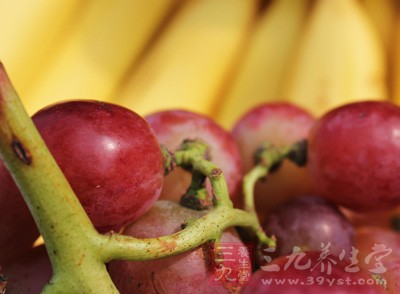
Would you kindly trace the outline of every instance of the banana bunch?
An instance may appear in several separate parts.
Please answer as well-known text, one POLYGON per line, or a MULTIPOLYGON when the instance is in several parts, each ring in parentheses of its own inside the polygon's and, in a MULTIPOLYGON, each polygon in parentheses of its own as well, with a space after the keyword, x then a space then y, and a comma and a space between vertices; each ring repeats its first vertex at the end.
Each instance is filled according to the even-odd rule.
POLYGON ((184 6, 175 17, 157 43, 153 46, 140 64, 127 79, 123 88, 114 95, 116 102, 142 113, 171 108, 183 108, 207 114, 211 112, 230 71, 234 67, 236 59, 239 57, 255 13, 256 1, 252 0, 195 0, 186 2, 184 6))
POLYGON ((0 13, 6 15, 11 12, 10 20, 0 18, 0 42, 9 46, 0 47, 0 57, 10 73, 28 111, 33 112, 56 101, 73 98, 84 98, 107 100, 131 64, 137 60, 164 22, 182 0, 117 0, 113 1, 103 0, 80 1, 76 0, 61 1, 41 0, 37 1, 25 0, 27 7, 16 1, 0 0, 0 13), (19 27, 17 38, 14 38, 13 26, 20 18, 25 22, 19 27), (41 8, 47 8, 44 12, 41 8))
POLYGON ((281 98, 283 80, 288 71, 290 62, 293 58, 308 15, 311 3, 311 0, 279 0, 271 3, 269 8, 258 18, 253 29, 243 56, 236 68, 236 74, 232 79, 230 86, 226 88, 223 98, 220 101, 216 112, 216 116, 223 125, 228 127, 234 123, 243 113, 244 109, 249 109, 263 102, 270 101, 275 101, 281 98))
POLYGON ((282 96, 289 101, 311 109, 318 115, 336 106, 357 100, 374 99, 388 99, 386 80, 387 69, 385 61, 384 49, 365 11, 362 10, 361 4, 354 0, 321 0, 313 7, 314 11, 310 16, 308 24, 298 48, 297 54, 287 78, 284 82, 282 96))
MULTIPOLYGON (((34 1, 28 0, 20 0, 16 1, 0 0, 0 60, 4 63, 15 86, 19 91, 21 96, 26 97, 31 94, 28 89, 35 83, 37 75, 43 71, 41 70, 47 61, 52 60, 54 53, 59 50, 61 37, 67 34, 70 26, 78 19, 80 14, 85 8, 80 5, 78 0, 59 1, 39 0, 34 1)), ((30 102, 26 98, 24 102, 30 102)))
POLYGON ((0 0, 0 59, 5 65, 28 111, 33 113, 42 107, 60 100, 78 98, 96 99, 114 102, 128 107, 142 115, 166 108, 183 108, 213 116, 219 123, 228 128, 247 110, 263 102, 286 101, 299 105, 318 115, 331 108, 347 102, 368 99, 392 99, 400 104, 400 35, 399 8, 396 0, 159 0, 94 0, 80 1, 22 0, 18 1, 0 0))
POLYGON ((392 49, 394 50, 389 53, 393 54, 391 56, 393 61, 392 65, 392 72, 391 87, 393 91, 392 93, 392 97, 394 101, 398 104, 400 104, 400 18, 397 18, 394 25, 393 44, 392 49))

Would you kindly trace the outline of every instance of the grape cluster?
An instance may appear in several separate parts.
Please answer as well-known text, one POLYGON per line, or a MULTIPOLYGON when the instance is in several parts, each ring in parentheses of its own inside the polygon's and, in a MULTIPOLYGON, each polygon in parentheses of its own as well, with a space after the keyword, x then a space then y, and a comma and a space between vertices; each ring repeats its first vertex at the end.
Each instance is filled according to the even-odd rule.
MULTIPOLYGON (((400 289, 400 235, 393 230, 400 202, 400 108, 389 103, 369 101, 349 104, 335 109, 316 119, 296 106, 284 103, 263 104, 249 111, 238 120, 230 133, 209 118, 194 112, 174 109, 162 111, 143 117, 123 107, 103 102, 76 100, 56 104, 41 110, 32 117, 33 121, 96 229, 111 236, 118 232, 146 243, 147 238, 158 238, 183 231, 193 221, 207 217, 218 199, 208 179, 190 166, 177 166, 176 159, 185 142, 205 142, 204 157, 216 164, 216 176, 222 173, 226 179, 227 190, 234 206, 254 214, 264 231, 257 235, 242 228, 238 233, 233 227, 211 240, 204 240, 203 245, 179 255, 152 260, 145 258, 133 261, 113 260, 107 264, 108 272, 120 293, 226 293, 239 290, 243 293, 397 293, 400 289), (253 250, 250 254, 228 252, 217 248, 245 248, 245 240, 253 250), (227 260, 234 260, 222 278, 215 283, 217 275, 225 269, 227 260), (195 200, 201 203, 209 201, 206 207, 192 206, 195 200), (269 243, 261 236, 265 233, 275 241, 269 243), (379 218, 380 222, 367 221, 368 217, 379 218), (185 195, 190 201, 178 203, 185 195)), ((5 166, 0 165, 0 206, 3 210, 1 219, 0 264, 6 274, 19 277, 8 282, 10 291, 39 291, 51 276, 51 266, 43 245, 29 250, 38 234, 37 226, 5 166)), ((177 237, 174 241, 165 241, 165 250, 170 250, 182 240, 177 237)))

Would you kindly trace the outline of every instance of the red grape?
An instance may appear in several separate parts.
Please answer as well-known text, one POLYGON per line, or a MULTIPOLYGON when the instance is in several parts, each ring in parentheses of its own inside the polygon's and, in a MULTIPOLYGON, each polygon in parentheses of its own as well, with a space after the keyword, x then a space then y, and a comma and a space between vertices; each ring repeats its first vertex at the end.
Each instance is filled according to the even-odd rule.
POLYGON ((365 294, 386 293, 383 286, 377 283, 372 276, 362 270, 356 272, 352 272, 351 262, 347 260, 340 260, 340 258, 333 255, 323 255, 319 252, 295 252, 293 254, 277 258, 267 265, 254 273, 249 284, 242 289, 242 294, 275 293, 306 294, 335 293, 356 293, 365 294), (271 271, 272 267, 276 267, 275 271, 271 271))
POLYGON ((162 188, 164 168, 163 159, 158 141, 147 122, 137 114, 125 108, 107 102, 85 101, 70 101, 50 106, 40 111, 33 116, 33 120, 46 143, 96 228, 100 231, 112 230, 118 230, 124 225, 135 220, 144 214, 158 198, 162 188))
POLYGON ((386 282, 386 290, 388 294, 396 294, 400 293, 400 258, 396 258, 388 261, 386 265, 387 269, 387 273, 381 274, 381 278, 386 282))
POLYGON ((263 227, 267 235, 274 235, 277 239, 277 248, 275 253, 279 256, 290 254, 295 246, 299 247, 304 251, 321 251, 322 247, 321 242, 325 246, 329 246, 329 251, 333 254, 339 256, 342 252, 349 253, 354 241, 354 228, 335 205, 322 198, 314 196, 306 196, 293 199, 279 206, 267 216, 266 220, 263 227))
POLYGON ((357 211, 388 210, 400 204, 400 138, 400 108, 387 102, 379 102, 368 101, 348 104, 331 111, 318 120, 311 132, 309 140, 308 167, 312 180, 319 194, 341 205, 357 211))
MULTIPOLYGON (((145 117, 155 131, 159 141, 172 151, 175 151, 184 139, 201 139, 209 146, 211 159, 223 172, 227 183, 230 196, 236 206, 240 205, 239 195, 243 173, 238 149, 230 134, 221 127, 210 118, 197 113, 181 110, 168 110, 155 113, 145 117)), ((167 199, 179 201, 180 197, 184 194, 189 186, 191 177, 189 173, 180 169, 171 173, 165 178, 163 190, 160 199, 167 199)))
MULTIPOLYGON (((254 165, 253 158, 255 151, 262 142, 269 142, 277 146, 286 146, 306 138, 314 122, 314 118, 304 110, 290 104, 284 103, 266 103, 252 109, 246 113, 238 120, 233 129, 232 134, 239 147, 243 164, 247 173, 254 165)), ((265 214, 279 204, 294 196, 311 194, 313 191, 305 169, 297 167, 291 162, 285 161, 278 171, 268 176, 268 180, 263 182, 259 181, 256 185, 255 190, 255 195, 256 207, 259 213, 265 214)))
POLYGON ((356 230, 356 237, 355 248, 359 251, 357 257, 359 261, 359 267, 376 275, 386 282, 387 292, 393 294, 400 293, 400 233, 388 229, 370 226, 363 226, 356 230))
POLYGON ((0 266, 8 260, 13 258, 29 250, 35 240, 39 235, 37 227, 32 216, 17 187, 8 171, 1 161, 0 164, 0 179, 1 183, 0 190, 0 226, 1 230, 0 235, 0 266))
POLYGON ((4 273, 7 279, 7 289, 6 293, 25 294, 33 293, 32 294, 40 293, 43 288, 50 279, 52 275, 52 267, 44 245, 33 249, 27 253, 18 257, 18 258, 12 261, 4 267, 4 273))
MULTIPOLYGON (((210 262, 210 253, 208 244, 204 244, 198 248, 179 255, 156 260, 142 261, 112 261, 109 265, 109 272, 116 286, 121 293, 227 293, 228 291, 221 285, 213 285, 212 280, 214 276, 210 262)), ((197 211, 182 207, 177 202, 165 200, 159 200, 150 211, 138 220, 124 229, 123 234, 141 238, 152 237, 159 237, 165 235, 174 233, 180 230, 182 225, 188 220, 202 216, 205 211, 197 211)), ((221 242, 226 242, 238 244, 242 244, 240 239, 230 230, 223 233, 221 242)), ((232 269, 231 278, 238 275, 239 265, 235 263, 236 267, 232 269)), ((247 262, 250 266, 251 273, 251 262, 250 257, 245 257, 247 262)))

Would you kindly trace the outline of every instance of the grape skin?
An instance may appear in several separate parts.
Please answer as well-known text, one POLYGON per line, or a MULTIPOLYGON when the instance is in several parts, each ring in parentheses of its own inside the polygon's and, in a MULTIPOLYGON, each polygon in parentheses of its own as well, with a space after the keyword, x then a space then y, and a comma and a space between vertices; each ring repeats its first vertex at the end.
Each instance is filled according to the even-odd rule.
MULTIPOLYGON (((396 294, 400 292, 400 233, 386 228, 371 226, 364 226, 358 228, 356 232, 355 246, 359 251, 357 257, 359 261, 359 266, 367 271, 374 270, 379 263, 375 258, 379 259, 386 271, 380 274, 380 277, 387 282, 387 293, 392 294, 396 294), (374 253, 373 247, 376 245, 382 246, 391 251, 386 253, 384 249, 381 253, 374 254, 367 264, 366 260, 367 256, 374 253)), ((374 251, 379 253, 379 250, 374 251)))
POLYGON ((164 168, 160 146, 155 136, 147 122, 137 114, 125 108, 107 103, 85 100, 79 101, 69 101, 50 106, 40 111, 33 116, 33 120, 44 140, 95 226, 99 231, 118 230, 124 225, 135 220, 144 214, 158 198, 162 188, 164 168))
POLYGON ((338 256, 344 251, 347 257, 351 253, 351 248, 354 242, 354 229, 352 225, 344 216, 335 205, 320 197, 314 196, 306 196, 293 199, 281 205, 268 215, 263 226, 265 232, 269 235, 274 235, 277 239, 277 248, 274 256, 280 256, 290 254, 293 250, 294 246, 300 247, 303 251, 321 251, 322 247, 321 242, 326 246, 329 244, 329 252, 338 256))
MULTIPOLYGON (((209 245, 206 243, 194 250, 189 251, 179 255, 156 260, 142 261, 112 261, 109 265, 109 272, 120 293, 197 293, 201 294, 206 293, 228 293, 228 290, 220 285, 211 285, 210 282, 213 277, 210 264, 209 245)), ((168 200, 159 200, 148 213, 135 222, 125 228, 123 234, 133 236, 138 238, 159 237, 165 235, 174 233, 181 230, 181 225, 189 220, 198 218, 204 215, 205 211, 197 211, 182 207, 178 203, 168 200)), ((223 232, 221 242, 238 242, 241 244, 240 240, 232 230, 223 232)), ((232 272, 232 277, 236 275, 239 268, 234 268, 232 272)), ((252 260, 247 259, 250 265, 252 260)))
POLYGON ((308 170, 318 194, 332 200, 338 204, 357 211, 375 211, 392 209, 400 204, 400 108, 387 102, 378 102, 369 101, 349 104, 335 109, 328 113, 318 120, 312 130, 309 138, 308 165, 308 170))
MULTIPOLYGON (((174 152, 185 139, 199 139, 205 142, 209 147, 210 160, 222 169, 228 187, 229 195, 237 208, 241 205, 240 195, 241 181, 243 174, 239 151, 233 139, 229 133, 208 117, 194 112, 176 109, 156 112, 145 117, 156 133, 158 140, 170 150, 174 152)), ((191 175, 183 170, 178 168, 167 176, 165 180, 163 190, 160 199, 166 199, 179 201, 180 197, 185 193, 190 183, 191 175)))
POLYGON ((34 242, 39 236, 39 232, 32 216, 30 212, 10 174, 2 162, 0 162, 0 180, 1 184, 0 189, 0 226, 1 230, 0 235, 0 266, 7 262, 9 260, 29 250, 34 242))
MULTIPOLYGON (((245 172, 248 172, 254 165, 253 155, 261 143, 268 142, 278 146, 287 146, 303 139, 306 139, 315 120, 308 112, 294 105, 280 102, 281 103, 264 103, 246 112, 236 123, 232 130, 232 134, 240 150, 245 172)), ((256 184, 255 191, 255 202, 260 218, 264 218, 265 214, 281 203, 297 196, 311 194, 313 190, 305 168, 300 168, 291 162, 285 161, 279 170, 269 175, 266 181, 260 181, 256 184)))
POLYGON ((40 293, 43 288, 52 277, 52 269, 50 260, 47 254, 45 246, 43 245, 32 249, 28 252, 20 256, 4 266, 4 270, 5 276, 10 279, 7 282, 6 293, 25 294, 33 294, 40 293))
POLYGON ((296 268, 294 261, 285 269, 291 257, 287 256, 282 256, 272 261, 269 265, 276 265, 281 268, 276 272, 266 271, 260 269, 254 273, 249 284, 242 289, 241 294, 278 293, 303 294, 319 294, 323 293, 336 294, 346 293, 373 294, 382 294, 386 292, 381 285, 368 285, 367 282, 373 283, 373 277, 363 270, 353 273, 346 271, 346 267, 350 264, 349 261, 341 260, 334 256, 329 256, 337 263, 331 263, 331 273, 327 274, 328 259, 323 260, 314 270, 310 270, 319 263, 320 252, 311 251, 309 252, 304 252, 304 257, 299 261, 299 265, 306 265, 308 260, 311 261, 310 266, 303 269, 296 268), (289 280, 294 281, 298 279, 297 285, 290 285, 289 280), (275 283, 276 280, 286 281, 283 285, 275 283), (264 280, 272 281, 270 284, 261 282, 264 280), (358 284, 358 281, 365 281, 365 284, 358 284), (331 285, 327 282, 331 280, 331 285), (324 263, 324 269, 321 268, 324 263))

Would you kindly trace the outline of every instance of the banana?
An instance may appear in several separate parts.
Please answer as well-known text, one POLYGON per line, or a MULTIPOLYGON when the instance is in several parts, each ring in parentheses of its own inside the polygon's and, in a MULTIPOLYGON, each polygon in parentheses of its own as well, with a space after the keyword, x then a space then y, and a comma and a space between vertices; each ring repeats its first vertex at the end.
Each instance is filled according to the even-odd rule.
POLYGON ((82 5, 79 0, 58 1, 40 0, 25 0, 11 1, 1 0, 0 5, 0 59, 4 63, 13 82, 22 97, 27 97, 29 87, 33 84, 42 63, 45 62, 54 51, 63 35, 78 14, 78 10, 83 10, 82 5))
POLYGON ((114 96, 117 103, 132 109, 142 115, 155 111, 168 108, 183 108, 205 114, 210 114, 221 87, 238 57, 255 14, 256 0, 194 0, 186 3, 166 29, 161 37, 136 70, 126 77, 126 81, 114 96))
POLYGON ((86 12, 70 32, 63 37, 62 48, 52 60, 40 67, 36 84, 30 91, 29 98, 25 103, 28 109, 36 111, 42 107, 61 99, 84 98, 107 100, 132 62, 136 60, 162 23, 180 0, 117 0, 113 1, 105 0, 97 0, 89 3, 86 12))
POLYGON ((387 76, 387 80, 389 92, 389 97, 393 97, 393 87, 396 86, 392 84, 393 80, 394 68, 393 69, 394 64, 393 60, 396 53, 393 49, 395 40, 394 31, 396 24, 396 14, 398 10, 399 6, 398 0, 382 0, 378 1, 374 0, 362 0, 362 2, 381 38, 384 43, 386 51, 386 58, 388 74, 387 76))
POLYGON ((291 71, 284 83, 284 90, 281 95, 285 100, 299 105, 318 115, 334 107, 353 101, 369 99, 388 99, 386 79, 387 72, 383 42, 381 42, 366 12, 357 0, 318 0, 311 14, 310 19, 299 46, 297 55, 291 67, 291 71))
POLYGON ((237 72, 230 85, 216 112, 216 120, 229 129, 235 121, 246 111, 260 103, 268 101, 274 101, 280 98, 283 77, 288 69, 288 62, 292 57, 305 23, 310 4, 310 0, 274 0, 260 18, 256 24, 247 48, 240 65, 237 68, 237 72))
POLYGON ((400 18, 397 18, 394 29, 394 33, 393 52, 393 60, 392 58, 393 66, 393 73, 391 81, 392 83, 392 97, 391 97, 396 104, 400 105, 400 18))
POLYGON ((372 21, 384 43, 387 48, 391 48, 391 43, 393 39, 393 28, 395 24, 397 7, 398 5, 397 0, 361 0, 361 1, 367 12, 370 16, 372 21))

